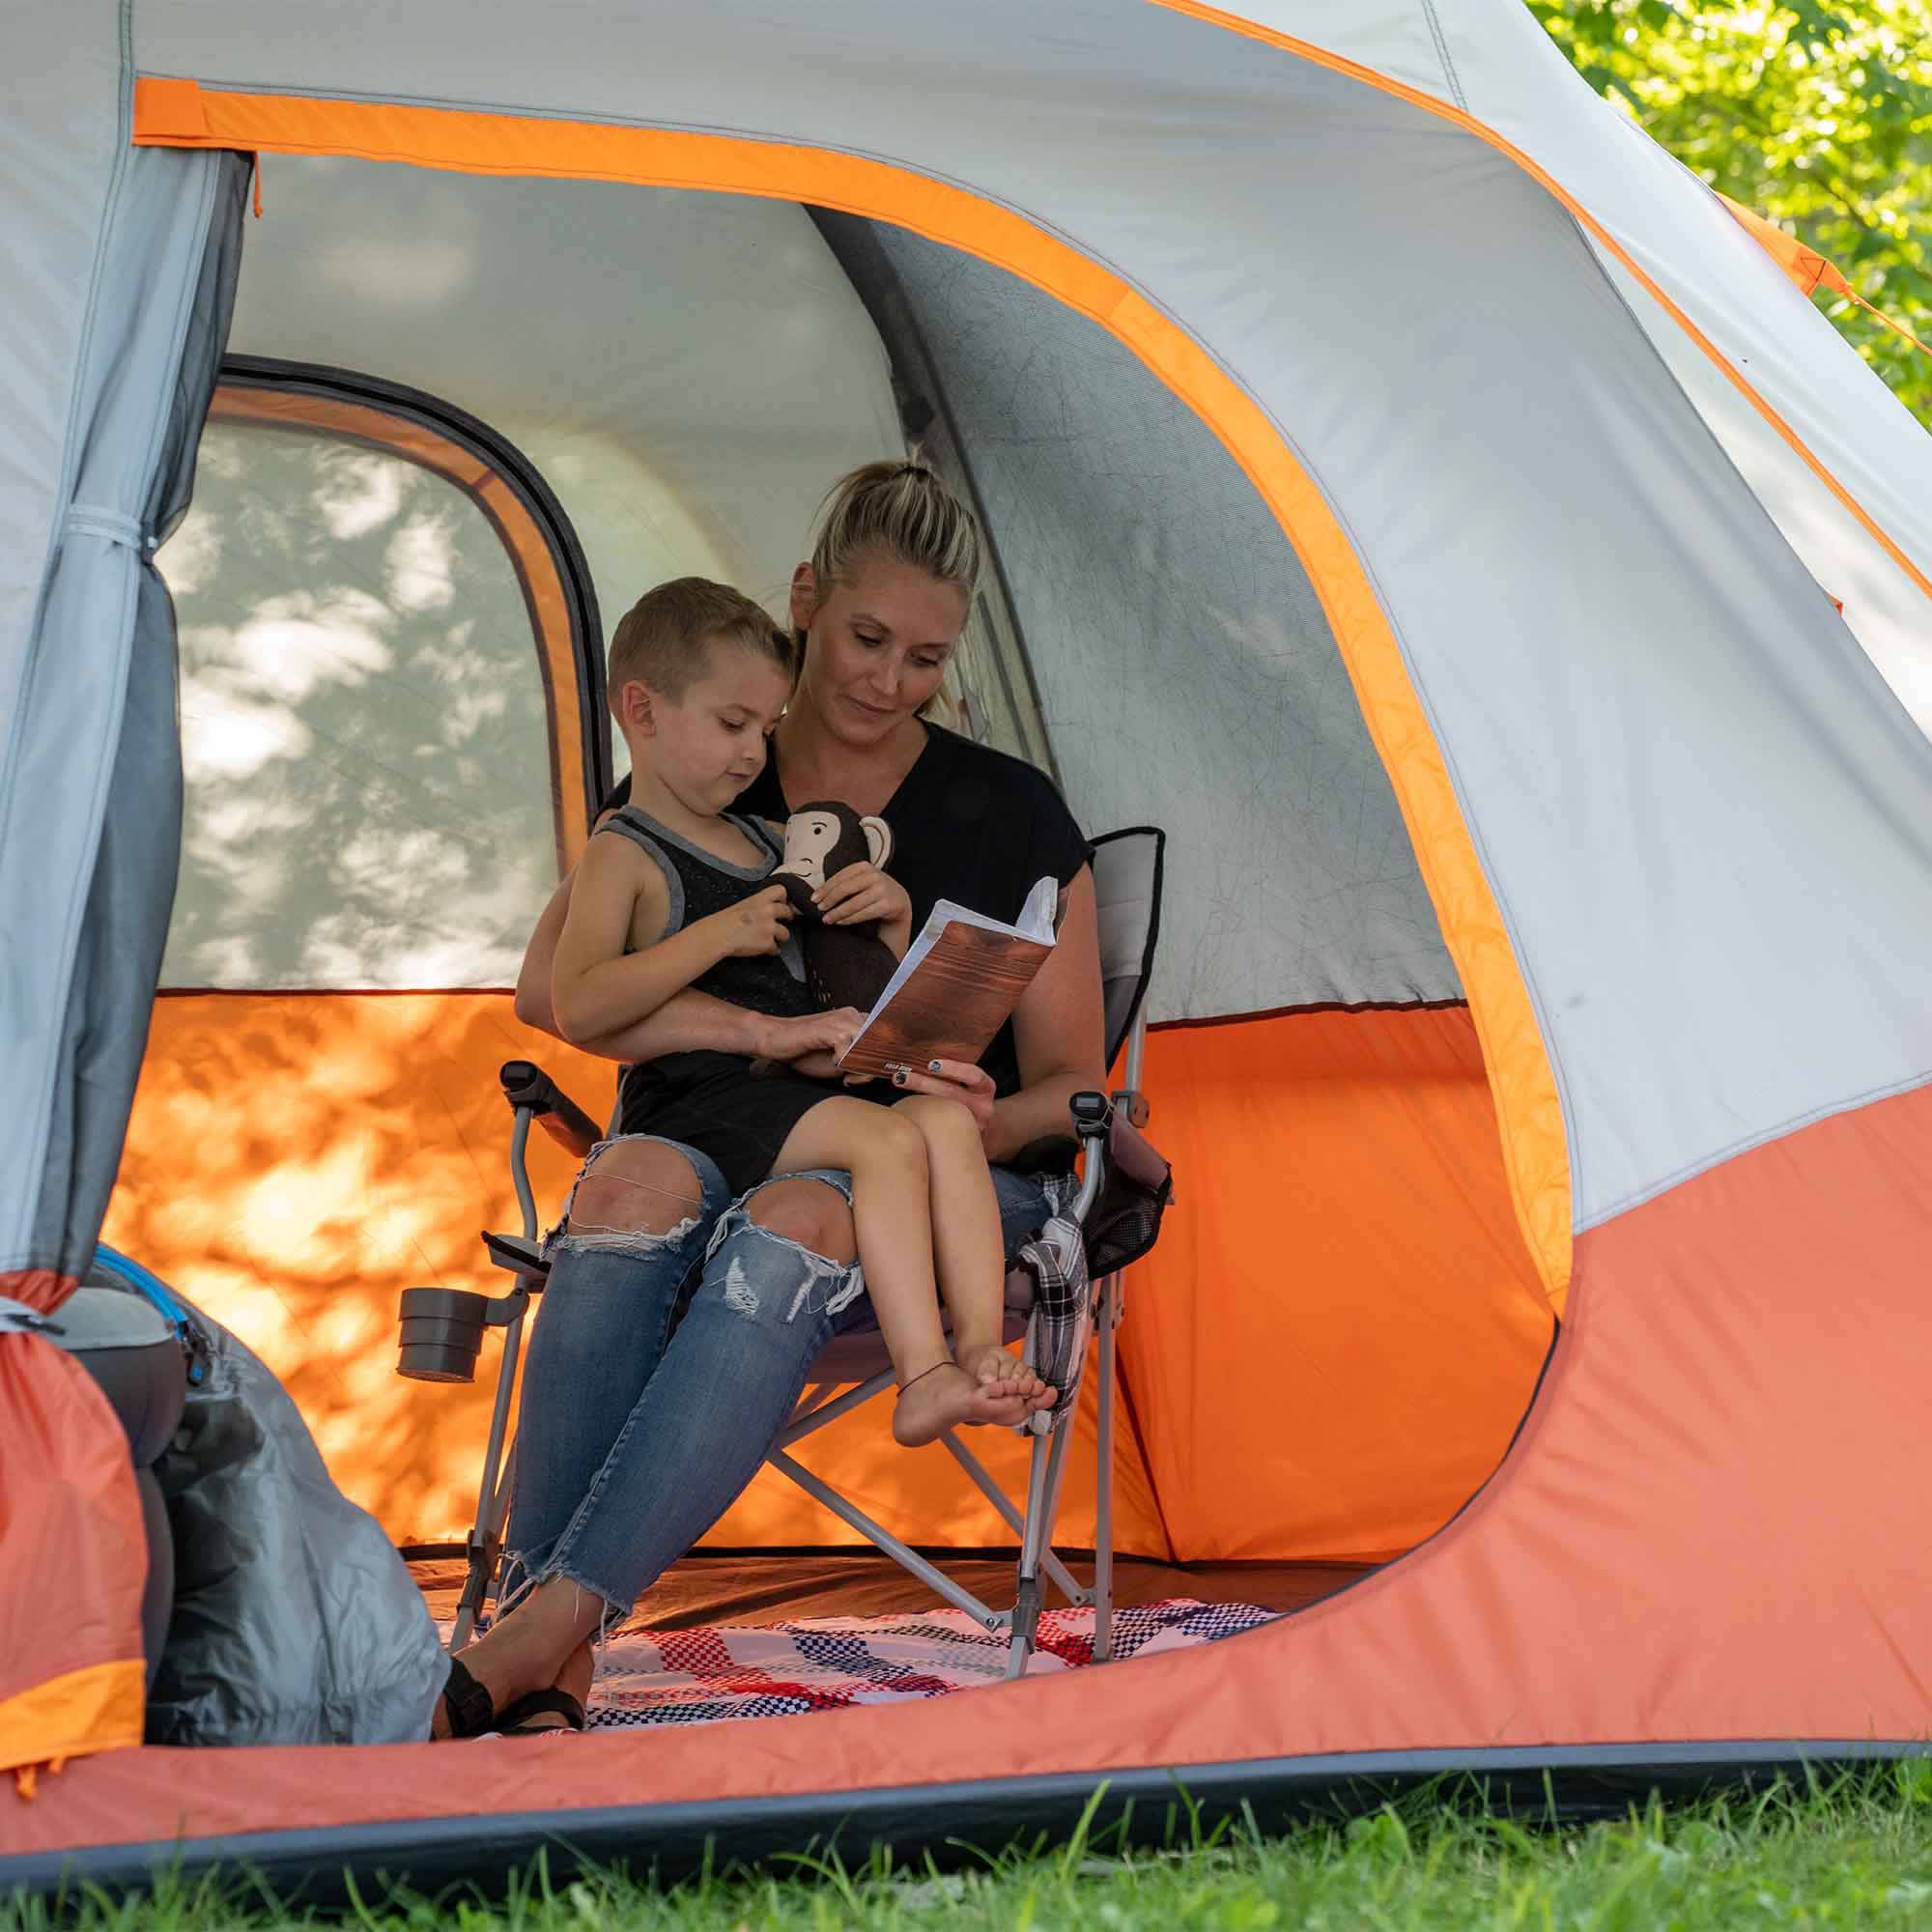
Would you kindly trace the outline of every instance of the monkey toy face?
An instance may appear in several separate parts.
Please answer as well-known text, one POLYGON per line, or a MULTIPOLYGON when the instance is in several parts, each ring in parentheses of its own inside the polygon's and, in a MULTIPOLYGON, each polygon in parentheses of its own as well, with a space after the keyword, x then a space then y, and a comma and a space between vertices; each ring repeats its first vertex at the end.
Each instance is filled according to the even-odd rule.
POLYGON ((841 802, 815 802, 794 811, 785 823, 783 858, 771 876, 775 882, 783 885, 802 917, 816 916, 810 899, 812 893, 851 864, 867 863, 883 868, 892 853, 892 835, 884 819, 874 816, 863 817, 841 802))

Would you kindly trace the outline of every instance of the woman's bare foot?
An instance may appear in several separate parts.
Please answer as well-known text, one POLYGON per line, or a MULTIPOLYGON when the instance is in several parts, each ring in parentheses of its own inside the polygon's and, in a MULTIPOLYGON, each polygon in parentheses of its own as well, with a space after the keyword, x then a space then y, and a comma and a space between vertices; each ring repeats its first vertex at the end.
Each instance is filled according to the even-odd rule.
POLYGON ((894 1413, 893 1434, 901 1446, 920 1446, 935 1440, 949 1428, 969 1425, 1016 1425, 1027 1413, 1025 1399, 1002 1384, 983 1384, 955 1363, 946 1362, 913 1378, 902 1387, 894 1413))
POLYGON ((1024 1402, 1028 1414, 1050 1406, 1057 1398, 1057 1391, 1042 1381, 1037 1374, 1001 1345, 991 1344, 981 1348, 969 1348, 958 1352, 959 1366, 987 1391, 1017 1396, 1024 1402))

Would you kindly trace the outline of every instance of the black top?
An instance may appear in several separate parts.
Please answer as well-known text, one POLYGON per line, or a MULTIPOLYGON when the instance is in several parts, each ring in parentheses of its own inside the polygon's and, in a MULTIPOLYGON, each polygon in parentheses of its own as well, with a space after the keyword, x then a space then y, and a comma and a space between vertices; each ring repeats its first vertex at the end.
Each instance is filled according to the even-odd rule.
MULTIPOLYGON (((915 936, 941 896, 1009 923, 1016 919, 1032 887, 1044 875, 1068 885, 1088 857, 1085 838, 1050 779, 1027 763, 927 722, 925 747, 882 813, 894 834, 894 851, 886 868, 909 894, 915 936)), ((775 756, 735 803, 737 811, 783 823, 790 813, 775 756)), ((980 1061, 1002 1096, 1019 1091, 1017 1047, 1009 1022, 980 1061)), ((630 795, 627 776, 605 802, 605 810, 625 803, 630 795)))
MULTIPOLYGON (((743 867, 705 851, 627 803, 602 827, 598 836, 624 836, 642 848, 664 872, 670 902, 662 939, 763 891, 782 852, 781 843, 759 819, 736 813, 724 814, 761 854, 754 866, 743 867)), ((778 1017, 802 1016, 820 1009, 797 966, 797 948, 788 946, 782 953, 724 957, 692 982, 693 988, 751 1010, 778 1017)))
MULTIPOLYGON (((620 1081, 619 1131, 655 1132, 703 1150, 719 1164, 735 1195, 767 1175, 796 1119, 837 1089, 797 1080, 751 1083, 757 1092, 744 1093, 752 1062, 744 1056, 702 1050, 668 1054, 625 1068, 620 1081)), ((760 856, 749 867, 711 854, 627 803, 600 828, 598 836, 626 838, 645 851, 664 874, 669 904, 663 937, 762 891, 781 854, 781 841, 755 817, 727 814, 760 856)), ((819 1009, 805 981, 797 946, 789 943, 781 953, 721 959, 692 982, 695 988, 751 1010, 781 1017, 801 1016, 819 1009)))

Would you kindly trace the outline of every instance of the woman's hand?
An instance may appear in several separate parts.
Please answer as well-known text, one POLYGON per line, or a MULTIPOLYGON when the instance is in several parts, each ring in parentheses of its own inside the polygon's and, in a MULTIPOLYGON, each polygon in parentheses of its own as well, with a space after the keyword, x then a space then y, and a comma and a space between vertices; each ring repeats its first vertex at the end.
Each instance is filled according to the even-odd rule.
POLYGON ((860 862, 846 866, 812 895, 825 923, 838 926, 877 921, 888 928, 898 927, 909 937, 912 905, 903 886, 869 863, 860 862))
POLYGON ((757 1057, 793 1065, 798 1070, 820 1078, 837 1072, 831 1060, 847 1046, 864 1023, 867 1015, 854 1009, 839 1009, 799 1017, 769 1017, 762 1020, 757 1057))
POLYGON ((958 1100, 972 1113, 983 1140, 993 1122, 996 1094, 992 1077, 977 1065, 943 1059, 930 1061, 924 1068, 893 1075, 893 1083, 902 1091, 938 1095, 958 1100))

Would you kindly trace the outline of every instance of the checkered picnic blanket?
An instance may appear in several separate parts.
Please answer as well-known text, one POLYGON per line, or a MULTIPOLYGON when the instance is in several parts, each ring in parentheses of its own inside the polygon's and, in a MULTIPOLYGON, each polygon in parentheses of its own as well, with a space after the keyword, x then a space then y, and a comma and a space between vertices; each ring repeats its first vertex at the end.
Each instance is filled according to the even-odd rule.
MULTIPOLYGON (((929 1698, 1000 1681, 1005 1675, 1007 1642, 956 1609, 887 1617, 806 1619, 770 1626, 619 1634, 603 1647, 588 1712, 592 1728, 699 1723, 929 1698)), ((1114 1656, 1142 1657, 1214 1642, 1273 1620, 1275 1613, 1256 1606, 1175 1600, 1114 1611, 1114 1656)), ((1042 1613, 1029 1675, 1055 1674, 1093 1662, 1093 1608, 1055 1608, 1042 1613)))

